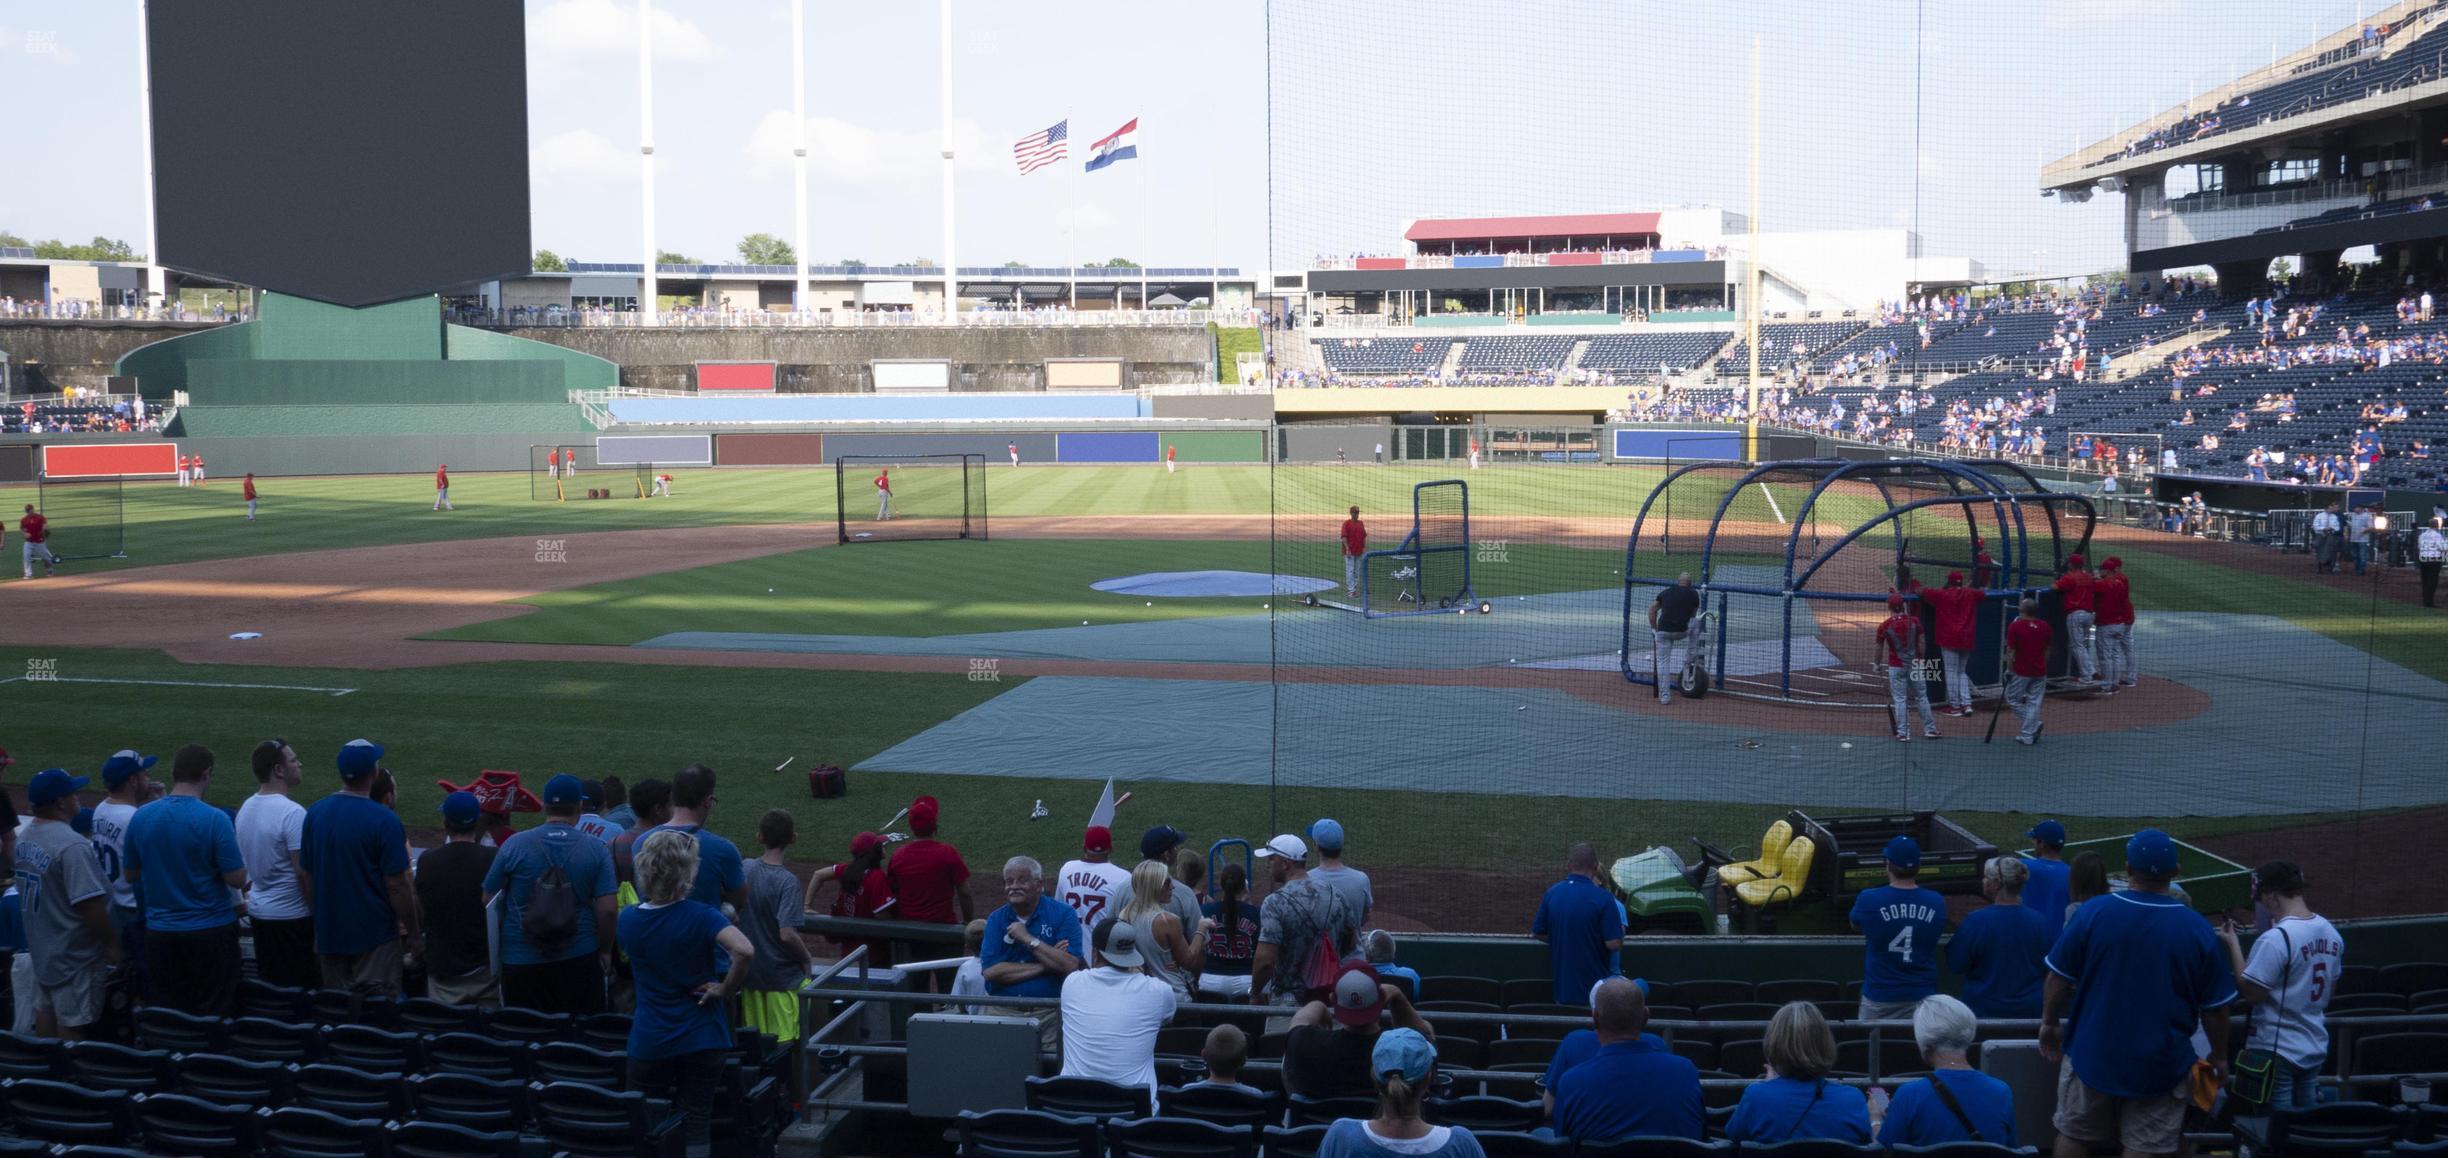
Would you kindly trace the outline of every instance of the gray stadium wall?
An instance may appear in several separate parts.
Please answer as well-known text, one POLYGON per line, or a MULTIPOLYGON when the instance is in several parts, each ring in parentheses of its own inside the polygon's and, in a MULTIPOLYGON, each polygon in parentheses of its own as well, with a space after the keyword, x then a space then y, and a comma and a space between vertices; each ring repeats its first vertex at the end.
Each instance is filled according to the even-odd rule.
POLYGON ((872 393, 874 361, 941 359, 953 363, 956 391, 1042 391, 1046 362, 1078 358, 1119 358, 1124 360, 1128 387, 1212 382, 1215 338, 1202 326, 1153 327, 1129 326, 901 328, 658 328, 654 329, 529 327, 507 331, 512 335, 587 353, 619 364, 624 388, 692 390, 696 363, 714 361, 770 361, 776 363, 776 388, 782 392, 872 393))
POLYGON ((246 326, 152 321, 56 321, 19 319, 0 323, 0 348, 10 352, 15 393, 56 393, 66 388, 101 389, 121 358, 133 351, 168 338, 211 332, 229 334, 221 342, 234 345, 230 357, 245 349, 246 326))

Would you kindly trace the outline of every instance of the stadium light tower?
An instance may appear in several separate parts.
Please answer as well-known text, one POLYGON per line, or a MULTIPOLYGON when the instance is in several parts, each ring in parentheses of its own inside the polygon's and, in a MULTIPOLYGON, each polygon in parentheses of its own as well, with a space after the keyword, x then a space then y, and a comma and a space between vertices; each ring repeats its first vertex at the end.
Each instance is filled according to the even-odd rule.
POLYGON ((796 143, 794 154, 795 286, 793 301, 794 312, 808 311, 809 255, 808 218, 808 155, 806 99, 806 64, 804 10, 805 0, 791 0, 794 128, 796 143))
POLYGON ((650 325, 656 321, 658 288, 657 247, 655 232, 653 113, 651 69, 652 41, 651 0, 639 0, 640 149, 642 172, 642 273, 640 303, 640 321, 650 325))
POLYGON ((954 243, 954 159, 952 97, 952 0, 940 0, 939 57, 939 97, 941 121, 944 305, 947 322, 956 322, 958 315, 958 279, 954 243))

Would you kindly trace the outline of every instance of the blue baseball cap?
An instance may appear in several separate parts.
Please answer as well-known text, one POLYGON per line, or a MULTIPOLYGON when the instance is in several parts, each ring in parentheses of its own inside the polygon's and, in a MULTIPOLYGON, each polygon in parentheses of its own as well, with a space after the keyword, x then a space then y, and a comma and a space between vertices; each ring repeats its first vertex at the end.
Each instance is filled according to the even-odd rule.
POLYGON ((148 755, 142 755, 131 749, 124 749, 115 753, 104 762, 101 775, 105 787, 114 790, 134 775, 153 766, 159 757, 148 755))
POLYGON ((2026 831, 2025 836, 2053 847, 2063 847, 2067 842, 2067 831, 2061 823, 2053 819, 2045 819, 2026 831))
POLYGON ((558 806, 580 804, 584 798, 584 788, 580 779, 568 774, 558 774, 548 780, 541 795, 545 806, 558 806))
POLYGON ((1900 835, 1891 839, 1884 847, 1884 858, 1889 864, 1902 868, 1917 868, 1921 860, 1921 849, 1915 840, 1908 836, 1900 835))
POLYGON ((447 794, 438 808, 446 824, 453 827, 466 828, 475 826, 481 813, 481 803, 474 794, 463 791, 447 794))
POLYGON ((1380 1033, 1372 1050, 1372 1073, 1379 1076, 1399 1072, 1409 1084, 1416 1086, 1427 1078, 1436 1060, 1435 1051, 1425 1038, 1414 1029, 1396 1028, 1380 1033))
POLYGON ((37 808, 48 806, 63 797, 70 796, 86 787, 90 782, 88 778, 72 776, 63 769, 53 768, 38 773, 27 785, 27 798, 30 806, 37 808))
POLYGON ((364 738, 359 738, 349 742, 340 749, 336 762, 338 772, 342 779, 350 781, 361 779, 373 774, 385 752, 382 746, 364 738))
POLYGON ((2179 874, 2180 866, 2179 851, 2172 837, 2157 828, 2146 828, 2137 833, 2129 840, 2126 850, 2126 864, 2129 872, 2156 878, 2172 878, 2179 874))
POLYGON ((1164 859, 1184 842, 1186 836, 1178 829, 1169 825, 1158 825, 1147 830, 1143 835, 1140 848, 1143 859, 1164 859))
POLYGON ((1338 855, 1345 845, 1345 833, 1338 821, 1331 819, 1320 819, 1311 826, 1309 834, 1312 842, 1322 855, 1338 855))
POLYGON ((70 823, 73 832, 88 838, 92 836, 95 811, 91 806, 81 807, 70 823))

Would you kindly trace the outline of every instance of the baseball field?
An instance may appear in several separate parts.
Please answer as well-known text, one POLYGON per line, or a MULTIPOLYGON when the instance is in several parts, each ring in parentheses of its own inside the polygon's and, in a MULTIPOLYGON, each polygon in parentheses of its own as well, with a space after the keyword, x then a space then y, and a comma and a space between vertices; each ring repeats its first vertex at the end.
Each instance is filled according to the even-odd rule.
MULTIPOLYGON (((205 743, 222 757, 212 796, 233 805, 250 790, 243 755, 259 739, 287 738, 318 774, 349 738, 386 744, 412 828, 429 822, 441 790, 484 769, 644 779, 701 760, 722 774, 714 826, 746 844, 766 808, 797 812, 803 860, 828 860, 919 792, 943 799, 945 832, 983 873, 1013 853, 1062 859, 1105 779, 1136 793, 1119 827, 1175 823, 1201 845, 1342 819, 1392 926, 1516 932, 1567 843, 1588 838, 1609 857, 1697 836, 1743 850, 1788 806, 1850 814, 1932 807, 2005 847, 2042 814, 2096 836, 2154 823, 2239 859, 2309 828, 2391 817, 2294 854, 2329 869, 2354 916, 2424 907, 2382 886, 2389 836, 2440 812, 2428 725, 2448 702, 2448 623, 2413 604, 2411 574, 2335 579, 2262 549, 2103 529, 2097 550, 2122 555, 2141 613, 2142 687, 2116 698, 2051 700, 2049 742, 2033 750, 1980 742, 1988 706, 1936 743, 1889 744, 1884 715, 1711 698, 1662 707, 1618 675, 1624 530, 1659 475, 1650 469, 1505 465, 1470 473, 1478 590, 1494 614, 1382 620, 1300 605, 1285 581, 1341 586, 1334 523, 1354 504, 1388 546, 1409 526, 1409 489, 1449 467, 1203 465, 1173 474, 1143 466, 996 469, 987 541, 838 542, 831 471, 677 469, 671 498, 535 502, 527 475, 461 475, 439 513, 427 477, 262 479, 260 517, 247 521, 235 478, 196 488, 130 482, 124 493, 126 560, 74 560, 44 580, 0 582, 0 744, 18 759, 12 779, 54 764, 89 774, 111 750, 205 743), (1258 579, 1245 593, 1156 593, 1133 584, 1172 572, 1258 579), (2267 755, 2260 767, 2216 766, 2184 756, 2211 735, 2267 755), (851 769, 846 800, 811 801, 804 771, 822 763, 851 769), (1544 615, 1541 638, 1586 630, 1588 645, 1529 656, 1523 625, 1544 615)), ((35 491, 0 491, 12 510, 35 491)))

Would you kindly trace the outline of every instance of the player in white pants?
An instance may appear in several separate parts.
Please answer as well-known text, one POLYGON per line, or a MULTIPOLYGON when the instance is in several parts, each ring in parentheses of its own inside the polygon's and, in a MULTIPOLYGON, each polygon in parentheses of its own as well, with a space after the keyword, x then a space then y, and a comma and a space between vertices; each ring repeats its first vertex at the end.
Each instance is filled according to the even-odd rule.
POLYGON ((1896 741, 1908 741, 1912 709, 1917 711, 1924 725, 1924 739, 1939 739, 1922 666, 1920 620, 1906 612, 1907 602, 1901 594, 1891 594, 1888 599, 1889 617, 1877 628, 1877 650, 1888 684, 1896 741))
POLYGON ((2083 556, 2078 554, 2068 557, 2065 571, 2053 585, 2060 594, 2065 613, 2067 645, 2079 683, 2092 684, 2097 674, 2098 662, 2093 635, 2096 624, 2096 579, 2088 569, 2083 556))
POLYGON ((2015 742, 2028 746, 2036 743, 2043 726, 2041 715, 2047 680, 2047 652, 2053 637, 2049 627, 2039 616, 2037 600, 2026 598, 2020 604, 2019 617, 2008 626, 2005 642, 2008 673, 2005 678, 2004 704, 2013 708, 2021 723, 2015 742))
POLYGON ((670 497, 672 493, 672 476, 665 474, 659 474, 655 477, 652 495, 658 497, 670 497))
POLYGON ((1968 672, 1969 659, 1976 642, 1976 622, 1983 597, 1979 589, 1967 586, 1964 571, 1950 571, 1944 587, 1924 588, 1919 595, 1921 602, 1931 608, 1933 621, 1932 640, 1939 649, 1943 665, 1946 700, 1942 713, 1960 717, 1969 714, 1972 698, 1972 687, 1968 672))
POLYGON ((1357 598, 1366 549, 1367 533, 1360 516, 1360 508, 1355 505, 1349 508, 1349 517, 1339 530, 1339 537, 1342 543, 1345 580, 1347 596, 1357 598))
POLYGON ((2128 582, 2122 573, 2122 559, 2111 556, 2102 562, 2094 590, 2100 664, 2098 690, 2111 695, 2118 689, 2138 686, 2138 672, 2133 654, 2131 634, 2135 616, 2128 582))
POLYGON ((1661 591, 1649 611, 1648 622, 1653 634, 1653 663, 1660 705, 1671 702, 1673 686, 1684 666, 1690 625, 1701 609, 1701 598, 1692 585, 1692 574, 1685 572, 1678 576, 1677 585, 1661 591))
POLYGON ((874 481, 878 499, 878 510, 875 521, 884 521, 892 518, 892 496, 888 469, 880 469, 874 481))

